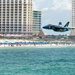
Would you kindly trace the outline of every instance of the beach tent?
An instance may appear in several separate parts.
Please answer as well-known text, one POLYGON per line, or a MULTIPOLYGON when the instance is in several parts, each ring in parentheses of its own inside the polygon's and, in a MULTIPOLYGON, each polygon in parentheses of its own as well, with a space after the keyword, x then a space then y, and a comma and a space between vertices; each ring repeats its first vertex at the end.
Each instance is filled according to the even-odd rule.
POLYGON ((4 44, 10 44, 10 41, 6 39, 4 40, 4 44))

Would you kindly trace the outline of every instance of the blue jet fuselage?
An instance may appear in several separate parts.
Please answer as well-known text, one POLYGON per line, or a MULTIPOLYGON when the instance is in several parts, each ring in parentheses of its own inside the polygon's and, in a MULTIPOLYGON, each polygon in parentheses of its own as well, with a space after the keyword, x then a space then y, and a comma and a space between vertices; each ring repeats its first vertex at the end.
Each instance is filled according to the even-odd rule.
POLYGON ((63 32, 68 31, 70 30, 66 27, 64 27, 53 25, 49 25, 42 27, 45 29, 52 29, 54 31, 59 32, 63 32))

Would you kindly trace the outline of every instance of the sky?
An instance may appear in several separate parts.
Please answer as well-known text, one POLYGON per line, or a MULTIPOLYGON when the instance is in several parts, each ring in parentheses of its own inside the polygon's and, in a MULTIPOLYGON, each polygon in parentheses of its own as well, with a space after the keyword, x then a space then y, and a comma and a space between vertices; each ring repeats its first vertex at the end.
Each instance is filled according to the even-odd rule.
MULTIPOLYGON (((33 0, 33 9, 36 10, 43 12, 42 13, 42 20, 41 18, 42 22, 40 23, 42 23, 41 27, 42 27, 48 24, 53 24, 58 25, 59 22, 62 22, 63 26, 64 26, 67 21, 70 21, 71 22, 71 0, 33 0)), ((63 35, 68 34, 70 34, 70 31, 61 33, 62 32, 58 33, 60 32, 55 32, 52 30, 47 30, 43 29, 44 33, 50 35, 56 35, 63 34, 61 35, 65 34, 63 35)), ((69 26, 71 26, 71 23, 70 24, 69 26)))

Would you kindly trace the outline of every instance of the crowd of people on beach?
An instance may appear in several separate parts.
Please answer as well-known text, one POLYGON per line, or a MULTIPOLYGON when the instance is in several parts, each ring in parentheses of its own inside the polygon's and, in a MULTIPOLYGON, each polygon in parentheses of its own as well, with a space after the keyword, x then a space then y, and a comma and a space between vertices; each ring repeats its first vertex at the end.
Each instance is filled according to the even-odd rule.
POLYGON ((70 43, 64 42, 56 42, 52 41, 54 42, 44 41, 34 41, 22 40, 13 41, 15 40, 10 41, 8 40, 2 40, 4 41, 0 41, 0 47, 18 47, 22 46, 20 47, 25 46, 29 46, 27 47, 31 46, 29 47, 34 46, 74 46, 75 44, 75 43, 69 42, 70 43))

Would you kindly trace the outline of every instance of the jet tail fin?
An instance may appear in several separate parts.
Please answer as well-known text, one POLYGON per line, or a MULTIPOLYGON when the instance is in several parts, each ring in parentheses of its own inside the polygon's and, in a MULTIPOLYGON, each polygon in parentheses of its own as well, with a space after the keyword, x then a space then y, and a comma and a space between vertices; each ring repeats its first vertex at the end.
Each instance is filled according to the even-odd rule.
POLYGON ((59 25, 62 25, 62 22, 59 22, 59 25))
POLYGON ((70 22, 67 22, 64 27, 68 27, 68 26, 70 22))

